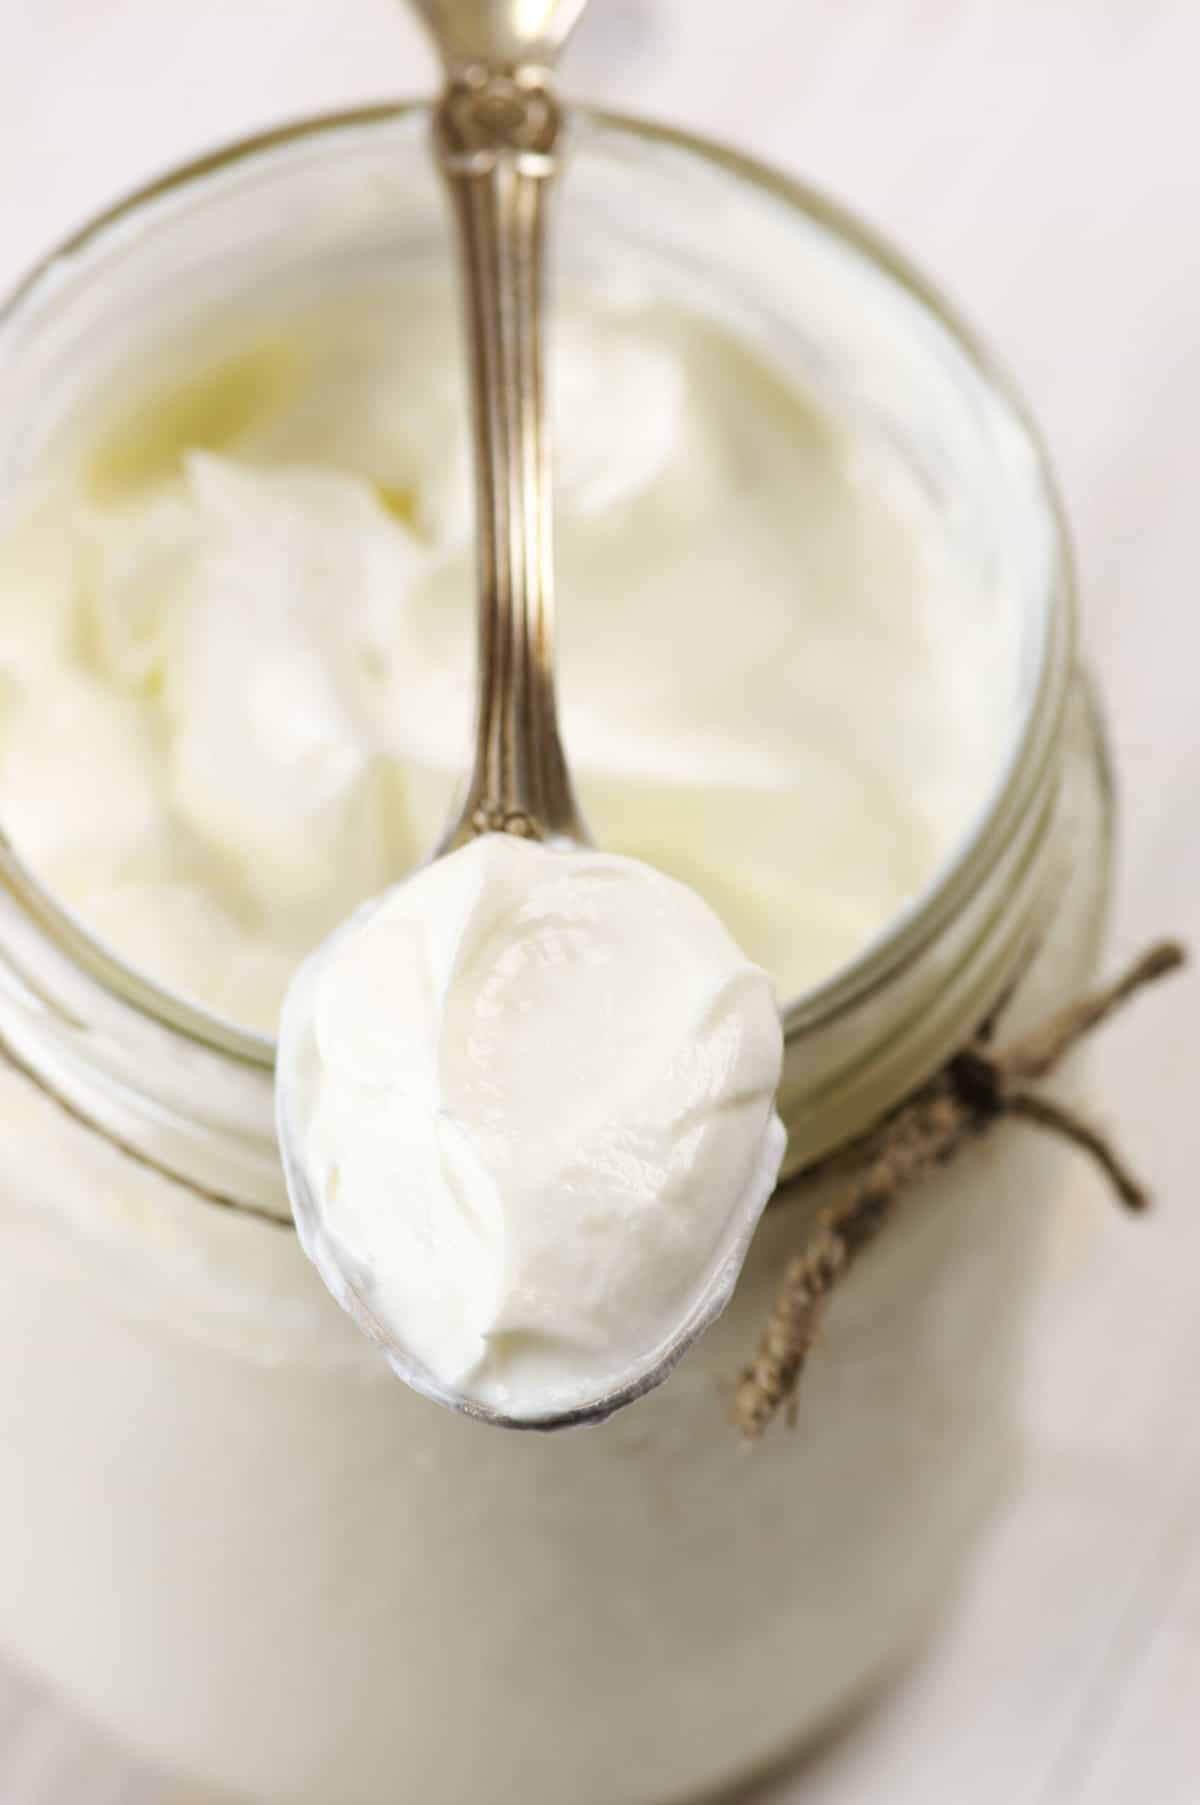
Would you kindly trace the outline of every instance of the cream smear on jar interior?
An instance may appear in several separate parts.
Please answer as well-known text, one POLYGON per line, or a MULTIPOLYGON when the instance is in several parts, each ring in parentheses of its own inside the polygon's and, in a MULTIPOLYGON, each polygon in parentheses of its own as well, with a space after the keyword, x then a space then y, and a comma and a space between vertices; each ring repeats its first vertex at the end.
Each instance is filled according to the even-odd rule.
MULTIPOLYGON (((473 634, 470 466, 453 296, 441 282, 414 283, 300 305, 217 345, 176 346, 165 368, 79 426, 32 505, 0 535, 0 819, 26 863, 98 939, 160 984, 250 1029, 272 1034, 287 980, 308 951, 358 905, 426 858, 445 821, 468 746, 473 634)), ((932 880, 989 794, 1011 728, 996 624, 965 605, 932 503, 895 452, 838 421, 760 354, 675 303, 564 296, 556 339, 560 690, 566 746, 597 844, 644 861, 698 890, 786 1002, 846 963, 932 880)))

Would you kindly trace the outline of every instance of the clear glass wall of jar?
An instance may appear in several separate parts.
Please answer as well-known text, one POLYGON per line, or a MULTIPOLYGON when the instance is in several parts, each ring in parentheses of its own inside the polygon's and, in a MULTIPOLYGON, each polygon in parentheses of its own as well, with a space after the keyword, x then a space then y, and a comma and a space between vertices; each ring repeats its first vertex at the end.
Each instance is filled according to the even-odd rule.
MULTIPOLYGON (((6 1126, 0 1176, 0 1646, 154 1759, 261 1805, 381 1805, 402 1789, 424 1805, 651 1805, 707 1792, 772 1762, 850 1710, 902 1656, 936 1608, 1004 1483, 1021 1324, 1056 1162, 1043 1140, 1004 1130, 925 1186, 843 1288, 805 1385, 799 1429, 772 1433, 744 1459, 728 1400, 818 1193, 768 1214, 732 1307, 661 1391, 597 1430, 550 1439, 493 1435, 403 1392, 322 1292, 289 1230, 270 1126, 270 1045, 191 1011, 103 953, 5 850, 0 909, 0 1085, 6 1126)), ((623 266, 761 338, 838 409, 854 408, 900 447, 933 496, 970 590, 1010 618, 1020 646, 1021 728, 983 816, 938 881, 852 967, 788 1008, 784 1109, 793 1171, 850 1139, 926 1078, 1007 995, 1014 1030, 1077 993, 1092 972, 1107 882, 1109 795, 1094 717, 1075 667, 1072 587, 1053 495, 1027 422, 983 357, 907 269, 822 200, 741 160, 667 132, 594 118, 580 121, 564 256, 579 281, 618 280, 623 266)), ((196 317, 269 312, 283 296, 447 254, 418 109, 321 122, 238 148, 163 184, 91 227, 29 279, 0 324, 0 486, 11 495, 85 406, 196 317)))

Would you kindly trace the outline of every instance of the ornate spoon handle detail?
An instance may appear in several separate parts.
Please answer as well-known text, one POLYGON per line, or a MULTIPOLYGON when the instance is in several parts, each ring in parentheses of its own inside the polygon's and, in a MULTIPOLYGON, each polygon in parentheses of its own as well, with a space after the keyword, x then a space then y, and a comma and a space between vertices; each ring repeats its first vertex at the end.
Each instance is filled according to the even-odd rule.
POLYGON ((550 840, 588 841, 560 744, 555 697, 551 480, 544 355, 546 220, 558 174, 562 113, 547 81, 551 45, 542 37, 535 45, 538 60, 498 68, 483 58, 463 61, 463 33, 446 49, 449 76, 434 116, 436 154, 453 202, 462 266, 476 473, 479 604, 476 733, 472 772, 460 813, 441 844, 443 852, 481 832, 499 830, 550 840))

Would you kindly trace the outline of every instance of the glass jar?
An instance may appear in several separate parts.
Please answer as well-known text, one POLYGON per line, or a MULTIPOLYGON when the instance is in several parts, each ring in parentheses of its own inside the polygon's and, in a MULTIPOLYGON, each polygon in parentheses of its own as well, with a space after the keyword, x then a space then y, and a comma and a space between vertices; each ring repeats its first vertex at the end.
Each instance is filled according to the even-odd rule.
MULTIPOLYGON (((546 1439, 488 1432, 401 1389, 322 1291, 291 1233, 271 1129, 271 1045, 172 998, 97 946, 3 847, 0 907, 0 1080, 6 1130, 0 1159, 0 1626, 2 1647, 116 1734, 158 1761, 259 1805, 380 1805, 401 1790, 424 1805, 647 1805, 703 1793, 771 1763, 850 1710, 902 1656, 944 1595, 999 1491, 1009 1462, 1018 1341, 1056 1158, 1043 1141, 1005 1128, 922 1187, 839 1293, 805 1382, 797 1430, 773 1429, 746 1459, 729 1416, 733 1381, 753 1351, 782 1269, 824 1196, 818 1184, 768 1212, 730 1310, 661 1390, 599 1428, 546 1439)), ((562 259, 579 282, 646 281, 761 340, 832 408, 896 447, 932 499, 965 592, 1013 635, 1013 693, 980 697, 1017 723, 993 791, 966 839, 926 891, 848 968, 786 1007, 789 1173, 863 1132, 961 1046, 1003 997, 1013 1030, 1075 994, 1092 973, 1107 882, 1109 797, 1094 716, 1076 670, 1071 578, 1053 493, 1029 423, 987 361, 911 271, 823 199, 740 158, 660 128, 583 115, 572 160, 562 259)), ((49 259, 11 300, 0 324, 0 492, 12 496, 87 406, 197 319, 265 317, 296 295, 444 262, 448 252, 421 109, 380 109, 285 130, 209 159, 122 205, 49 259)))

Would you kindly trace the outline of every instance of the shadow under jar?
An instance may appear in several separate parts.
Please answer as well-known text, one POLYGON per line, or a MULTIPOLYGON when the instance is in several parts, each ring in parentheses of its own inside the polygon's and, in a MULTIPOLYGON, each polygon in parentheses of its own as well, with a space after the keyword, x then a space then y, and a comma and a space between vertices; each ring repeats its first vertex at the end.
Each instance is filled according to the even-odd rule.
MULTIPOLYGON (((401 1792, 424 1805, 655 1805, 709 1793, 775 1761, 851 1710, 902 1657, 945 1596, 1010 1466, 1021 1328, 1057 1158, 1042 1139, 1004 1131, 919 1190, 840 1292, 805 1382, 797 1430, 777 1426, 746 1458, 730 1419, 730 1396, 821 1191, 769 1210, 731 1307, 660 1391, 598 1428, 547 1439, 490 1433, 403 1390, 322 1291, 291 1233, 271 1129, 271 1043, 168 993, 92 939, 17 857, 6 851, 0 906, 0 1099, 0 1644, 102 1725, 154 1760, 257 1805, 383 1805, 401 1792)), ((932 879, 848 962, 784 1003, 787 1049, 781 1099, 792 1173, 863 1131, 940 1065, 1009 992, 1013 1031, 1075 995, 1092 973, 1106 890, 1109 802, 1095 722, 1075 666, 1072 584, 1053 494, 1028 422, 985 359, 903 264, 822 199, 728 153, 650 126, 580 115, 563 211, 563 272, 576 288, 629 284, 720 323, 901 464, 927 496, 967 607, 981 611, 1003 652, 979 696, 1009 719, 988 793, 932 879)), ((114 386, 203 320, 262 318, 316 293, 447 270, 439 196, 427 171, 424 111, 400 108, 317 122, 240 147, 171 178, 94 225, 32 275, 0 321, 0 486, 10 499, 114 386)), ((739 598, 732 631, 755 633, 753 595, 739 598)))

